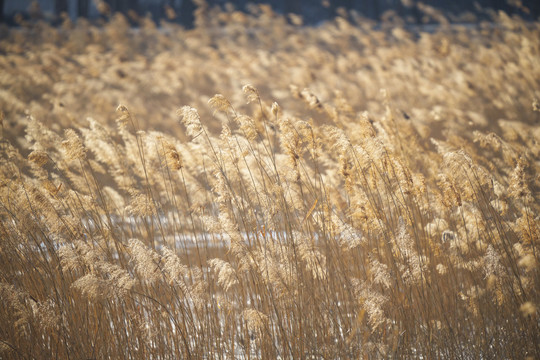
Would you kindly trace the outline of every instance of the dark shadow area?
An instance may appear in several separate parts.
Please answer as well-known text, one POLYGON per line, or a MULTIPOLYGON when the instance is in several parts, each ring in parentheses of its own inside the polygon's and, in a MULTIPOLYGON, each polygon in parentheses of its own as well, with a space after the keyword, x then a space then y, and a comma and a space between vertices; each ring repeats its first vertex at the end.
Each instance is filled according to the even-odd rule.
POLYGON ((480 0, 476 1, 460 0, 449 1, 439 0, 424 2, 413 0, 258 0, 251 1, 245 0, 230 1, 220 0, 126 0, 55 0, 27 2, 16 0, 0 0, 0 21, 12 26, 19 24, 23 20, 44 19, 58 25, 66 16, 88 18, 92 20, 107 18, 117 12, 125 14, 133 26, 137 26, 141 18, 148 17, 159 24, 161 20, 182 24, 185 28, 192 28, 194 24, 194 13, 198 6, 209 7, 218 7, 224 10, 248 12, 256 5, 269 5, 276 13, 300 15, 304 25, 315 25, 339 15, 353 14, 353 16, 378 21, 397 19, 408 24, 427 24, 441 22, 441 16, 451 23, 469 23, 490 20, 495 12, 502 11, 510 15, 517 15, 528 21, 537 21, 540 16, 540 2, 536 0, 513 1, 505 0, 480 0), (48 12, 40 13, 40 6, 48 8, 48 12))

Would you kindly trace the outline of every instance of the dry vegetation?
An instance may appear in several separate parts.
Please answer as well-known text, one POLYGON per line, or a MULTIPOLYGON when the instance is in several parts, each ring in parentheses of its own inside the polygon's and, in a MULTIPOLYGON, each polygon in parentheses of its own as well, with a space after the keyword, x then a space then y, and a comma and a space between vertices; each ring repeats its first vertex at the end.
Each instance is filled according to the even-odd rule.
POLYGON ((200 10, 195 30, 186 31, 166 23, 161 31, 148 21, 138 31, 130 30, 121 15, 100 28, 81 21, 56 30, 44 24, 0 32, 0 107, 2 114, 0 161, 0 353, 1 359, 315 358, 540 359, 539 177, 540 157, 540 25, 497 15, 492 23, 469 28, 441 26, 436 32, 409 31, 387 23, 376 29, 362 20, 340 18, 316 28, 297 27, 263 7, 251 15, 200 10))

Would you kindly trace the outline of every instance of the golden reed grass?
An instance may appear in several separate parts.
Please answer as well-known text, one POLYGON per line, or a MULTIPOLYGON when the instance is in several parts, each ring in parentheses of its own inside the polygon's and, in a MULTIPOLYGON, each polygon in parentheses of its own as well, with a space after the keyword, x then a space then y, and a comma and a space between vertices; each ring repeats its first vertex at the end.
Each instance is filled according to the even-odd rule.
POLYGON ((540 121, 540 25, 497 13, 492 24, 464 27, 447 25, 432 33, 384 25, 378 30, 353 18, 338 18, 317 28, 296 27, 263 6, 250 15, 199 8, 196 29, 188 31, 165 23, 160 31, 148 22, 135 34, 119 14, 99 28, 82 21, 55 30, 40 22, 19 30, 0 30, 0 108, 2 112, 0 187, 0 355, 2 359, 245 358, 414 358, 443 359, 540 358, 539 193, 540 121))

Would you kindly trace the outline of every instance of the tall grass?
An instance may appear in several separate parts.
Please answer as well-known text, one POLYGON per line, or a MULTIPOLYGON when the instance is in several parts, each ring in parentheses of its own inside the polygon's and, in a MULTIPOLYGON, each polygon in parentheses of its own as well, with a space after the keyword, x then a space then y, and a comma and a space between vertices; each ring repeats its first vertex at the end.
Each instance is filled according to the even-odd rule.
POLYGON ((120 15, 100 29, 83 22, 63 24, 69 31, 36 24, 25 30, 7 31, 0 44, 2 130, 0 181, 0 357, 5 359, 238 358, 391 358, 470 359, 540 358, 539 189, 540 25, 497 15, 493 24, 467 28, 445 27, 435 33, 409 32, 401 27, 373 28, 343 17, 317 28, 295 27, 263 6, 255 14, 198 12, 198 27, 189 32, 165 23, 162 32, 148 23, 135 35, 120 15))

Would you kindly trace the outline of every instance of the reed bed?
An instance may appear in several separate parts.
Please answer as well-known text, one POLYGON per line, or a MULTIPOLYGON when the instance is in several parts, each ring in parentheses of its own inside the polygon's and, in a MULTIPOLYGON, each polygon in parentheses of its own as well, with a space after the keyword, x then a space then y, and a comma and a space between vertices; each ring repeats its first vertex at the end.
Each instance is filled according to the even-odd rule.
POLYGON ((497 359, 540 358, 539 190, 540 148, 540 24, 493 13, 493 22, 467 26, 442 24, 432 32, 404 27, 398 20, 380 25, 346 14, 318 27, 304 27, 261 6, 247 14, 199 7, 193 31, 165 23, 160 28, 146 19, 135 32, 120 14, 98 27, 82 20, 56 29, 43 23, 23 24, 23 29, 0 29, 0 108, 2 115, 0 162, 0 358, 5 359, 213 359, 340 358, 497 359))

